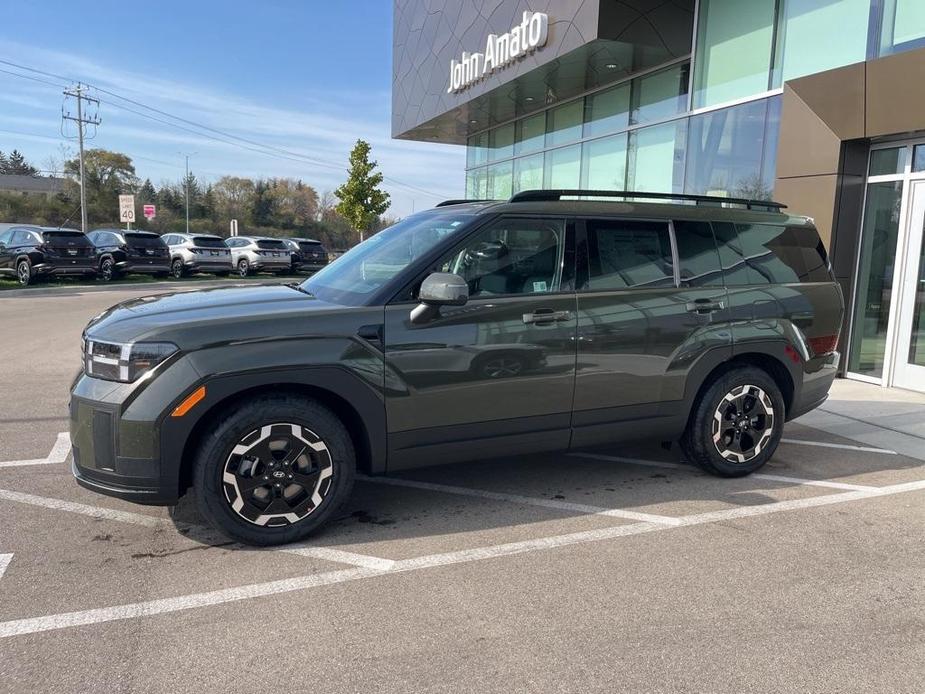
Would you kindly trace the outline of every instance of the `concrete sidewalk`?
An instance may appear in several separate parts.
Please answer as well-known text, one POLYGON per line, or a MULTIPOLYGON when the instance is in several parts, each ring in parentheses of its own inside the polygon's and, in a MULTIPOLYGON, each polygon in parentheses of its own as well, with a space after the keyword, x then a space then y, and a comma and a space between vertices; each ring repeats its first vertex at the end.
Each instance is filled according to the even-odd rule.
POLYGON ((836 435, 852 439, 868 445, 891 450, 921 460, 925 460, 925 394, 874 385, 845 379, 837 379, 832 387, 829 399, 819 408, 794 421, 836 435))

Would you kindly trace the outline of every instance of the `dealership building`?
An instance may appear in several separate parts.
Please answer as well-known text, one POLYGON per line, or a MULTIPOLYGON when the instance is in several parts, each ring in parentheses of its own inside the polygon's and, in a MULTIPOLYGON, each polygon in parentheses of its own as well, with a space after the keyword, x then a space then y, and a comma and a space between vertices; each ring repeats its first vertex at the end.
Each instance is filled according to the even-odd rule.
POLYGON ((842 346, 846 376, 882 384, 925 390, 925 52, 925 0, 396 0, 394 5, 392 133, 398 138, 466 146, 466 197, 503 199, 520 190, 542 188, 648 191, 776 200, 816 221, 849 306, 842 346))

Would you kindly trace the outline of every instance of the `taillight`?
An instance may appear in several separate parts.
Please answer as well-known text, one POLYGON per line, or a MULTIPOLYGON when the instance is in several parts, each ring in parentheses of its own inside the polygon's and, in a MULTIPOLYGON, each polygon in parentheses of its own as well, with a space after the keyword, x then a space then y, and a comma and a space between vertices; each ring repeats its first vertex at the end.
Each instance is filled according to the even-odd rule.
POLYGON ((807 338, 808 345, 812 353, 816 356, 824 356, 836 352, 839 337, 838 333, 833 335, 829 335, 807 338))

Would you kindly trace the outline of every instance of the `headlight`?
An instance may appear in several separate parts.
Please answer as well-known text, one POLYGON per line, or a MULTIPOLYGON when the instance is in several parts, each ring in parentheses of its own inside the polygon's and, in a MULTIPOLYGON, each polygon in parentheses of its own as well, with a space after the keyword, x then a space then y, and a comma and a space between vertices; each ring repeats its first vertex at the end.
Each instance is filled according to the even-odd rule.
POLYGON ((133 382, 150 371, 178 350, 175 344, 164 342, 146 342, 119 344, 95 341, 87 338, 83 347, 84 357, 84 370, 87 375, 106 380, 124 382, 133 382))

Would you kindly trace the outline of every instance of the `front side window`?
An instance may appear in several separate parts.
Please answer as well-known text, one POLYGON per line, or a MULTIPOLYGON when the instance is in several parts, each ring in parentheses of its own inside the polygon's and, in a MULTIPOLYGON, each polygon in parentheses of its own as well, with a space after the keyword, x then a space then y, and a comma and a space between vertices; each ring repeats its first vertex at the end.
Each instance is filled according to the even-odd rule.
POLYGON ((588 220, 587 225, 587 278, 579 288, 590 291, 601 291, 634 288, 674 287, 674 273, 669 232, 667 223, 629 220, 588 220))
POLYGON ((372 295, 401 273, 418 258, 427 253, 441 241, 459 230, 461 226, 473 218, 472 214, 446 207, 430 210, 409 216, 396 224, 372 236, 346 253, 304 282, 302 288, 324 300, 347 305, 361 305, 372 295))
POLYGON ((441 271, 458 274, 468 282, 470 297, 520 294, 540 294, 558 291, 569 284, 571 267, 567 269, 563 278, 566 226, 563 219, 502 219, 479 233, 448 255, 439 265, 441 271))

